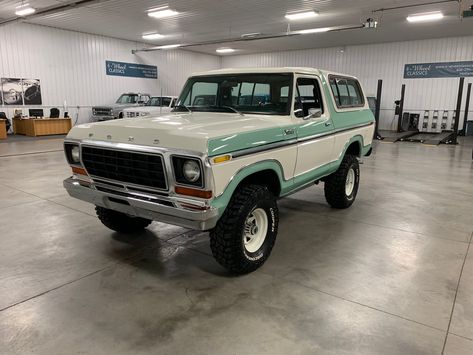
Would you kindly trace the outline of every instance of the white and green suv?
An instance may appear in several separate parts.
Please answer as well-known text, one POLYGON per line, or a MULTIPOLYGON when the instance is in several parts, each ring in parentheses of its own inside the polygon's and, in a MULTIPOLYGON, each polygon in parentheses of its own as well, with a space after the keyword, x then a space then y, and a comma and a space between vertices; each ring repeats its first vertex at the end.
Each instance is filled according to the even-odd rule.
POLYGON ((95 204, 98 217, 108 228, 123 233, 133 233, 148 226, 153 220, 194 229, 210 231, 210 246, 217 261, 233 273, 241 274, 254 271, 267 260, 275 242, 278 229, 278 199, 322 181, 327 202, 334 208, 347 208, 354 202, 358 189, 360 176, 358 159, 370 154, 374 127, 374 118, 360 84, 355 77, 309 68, 260 68, 256 69, 225 69, 195 75, 188 79, 174 109, 170 114, 136 120, 128 119, 81 125, 73 128, 65 140, 66 157, 73 170, 73 176, 65 180, 64 185, 71 196, 95 204))

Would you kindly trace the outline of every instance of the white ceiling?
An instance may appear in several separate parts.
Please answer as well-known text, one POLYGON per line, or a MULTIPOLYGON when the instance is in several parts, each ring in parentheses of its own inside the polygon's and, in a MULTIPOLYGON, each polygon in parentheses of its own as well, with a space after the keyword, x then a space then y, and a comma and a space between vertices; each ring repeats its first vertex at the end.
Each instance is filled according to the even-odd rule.
MULTIPOLYGON (((236 54, 281 50, 338 46, 466 35, 473 35, 473 18, 460 20, 459 15, 459 5, 465 9, 473 4, 473 0, 465 0, 462 5, 455 2, 373 13, 374 9, 424 3, 430 0, 193 0, 154 1, 150 0, 102 0, 91 2, 84 6, 73 8, 60 12, 28 18, 27 22, 142 42, 142 34, 148 32, 157 32, 166 36, 164 39, 147 42, 151 45, 159 45, 179 43, 192 43, 240 37, 242 34, 258 32, 266 35, 287 32, 288 21, 284 17, 286 12, 310 9, 317 10, 321 15, 308 21, 291 21, 291 31, 310 28, 352 25, 360 25, 367 17, 376 17, 380 26, 375 30, 364 29, 316 34, 257 41, 192 47, 187 49, 214 54, 217 47, 228 46, 237 49, 236 54), (441 9, 447 17, 443 21, 421 24, 408 24, 405 18, 409 14, 432 11, 441 9), (171 8, 179 12, 178 16, 160 20, 151 18, 146 15, 147 9, 169 4, 171 8)), ((22 1, 0 1, 0 20, 14 17, 14 10, 22 1)), ((67 0, 27 0, 36 9, 72 2, 67 0)))

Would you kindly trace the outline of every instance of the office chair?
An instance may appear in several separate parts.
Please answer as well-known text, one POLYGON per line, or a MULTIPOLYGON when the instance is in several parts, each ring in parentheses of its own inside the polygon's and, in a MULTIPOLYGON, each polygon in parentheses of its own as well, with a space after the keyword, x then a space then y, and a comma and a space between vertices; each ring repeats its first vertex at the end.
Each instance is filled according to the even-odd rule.
POLYGON ((50 111, 50 118, 59 118, 60 114, 60 112, 58 108, 51 108, 50 111))

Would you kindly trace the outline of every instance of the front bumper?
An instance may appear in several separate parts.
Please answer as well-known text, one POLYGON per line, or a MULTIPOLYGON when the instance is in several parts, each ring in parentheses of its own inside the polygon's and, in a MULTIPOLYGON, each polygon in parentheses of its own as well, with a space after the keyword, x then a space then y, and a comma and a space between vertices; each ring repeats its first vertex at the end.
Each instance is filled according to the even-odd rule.
POLYGON ((134 196, 121 193, 110 192, 99 190, 92 184, 82 182, 78 179, 71 177, 63 181, 63 184, 70 196, 93 204, 99 206, 134 216, 197 230, 209 230, 215 227, 219 217, 218 210, 214 208, 210 207, 208 209, 195 211, 178 207, 181 201, 179 198, 166 197, 161 200, 157 196, 152 202, 142 199, 138 195, 134 196))

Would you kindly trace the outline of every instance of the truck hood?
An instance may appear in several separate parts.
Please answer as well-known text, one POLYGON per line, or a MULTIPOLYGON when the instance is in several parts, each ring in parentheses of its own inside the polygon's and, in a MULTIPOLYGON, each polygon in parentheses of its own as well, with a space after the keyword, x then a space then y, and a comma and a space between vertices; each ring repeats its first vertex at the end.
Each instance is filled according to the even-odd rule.
POLYGON ((256 133, 249 135, 254 142, 245 142, 244 146, 254 146, 258 143, 267 143, 272 140, 278 140, 282 139, 281 127, 289 125, 289 116, 241 115, 234 113, 222 113, 194 112, 192 113, 172 113, 155 117, 146 117, 138 120, 134 118, 84 124, 73 127, 66 138, 94 141, 100 141, 122 143, 187 150, 205 153, 213 155, 214 151, 231 141, 237 140, 246 133, 263 130, 265 138, 256 133), (265 139, 268 134, 272 135, 272 139, 265 139))

